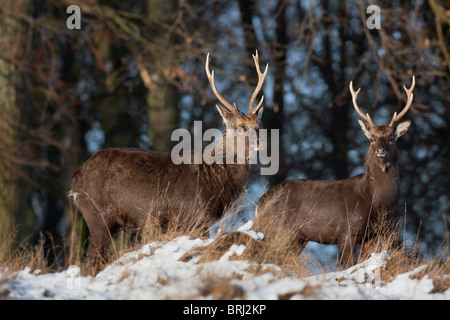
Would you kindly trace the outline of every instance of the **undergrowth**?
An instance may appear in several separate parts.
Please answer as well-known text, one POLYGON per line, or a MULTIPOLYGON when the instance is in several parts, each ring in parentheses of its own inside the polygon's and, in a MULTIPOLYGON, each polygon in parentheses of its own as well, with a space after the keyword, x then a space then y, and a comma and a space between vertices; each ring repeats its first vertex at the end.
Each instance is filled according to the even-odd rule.
MULTIPOLYGON (((231 245, 244 245, 246 249, 241 256, 234 255, 229 259, 238 259, 247 260, 251 263, 248 271, 256 275, 270 272, 281 277, 288 275, 304 278, 313 274, 312 267, 315 263, 312 258, 299 254, 297 246, 293 245, 293 236, 278 228, 275 222, 270 233, 265 235, 265 240, 256 240, 247 234, 236 231, 219 231, 214 240, 208 246, 195 248, 183 256, 180 260, 187 261, 199 256, 198 263, 217 260, 230 249, 231 245)), ((94 275, 86 258, 86 241, 82 235, 82 216, 72 207, 69 216, 69 231, 63 238, 63 243, 57 243, 43 233, 40 240, 34 247, 27 238, 20 243, 16 243, 16 231, 12 230, 0 246, 0 267, 5 271, 12 272, 22 270, 27 267, 33 270, 39 269, 43 273, 64 270, 71 265, 79 266, 83 275, 94 275)), ((413 270, 422 265, 427 265, 424 269, 412 276, 418 279, 427 276, 434 280, 434 292, 445 292, 450 286, 450 259, 439 256, 429 259, 424 259, 417 242, 411 249, 406 249, 401 240, 399 223, 385 220, 381 220, 377 232, 361 246, 357 263, 364 261, 372 254, 387 251, 390 255, 385 270, 381 270, 381 280, 387 282, 392 281, 397 275, 413 270)), ((189 234, 192 238, 205 237, 205 228, 198 224, 180 226, 175 223, 162 226, 151 224, 138 232, 126 228, 110 242, 106 259, 106 266, 127 252, 139 249, 145 244, 157 241, 166 242, 179 236, 189 234)), ((245 295, 238 287, 229 284, 229 279, 206 279, 203 291, 217 298, 241 298, 245 295)), ((233 208, 238 212, 241 208, 233 208)), ((226 230, 225 226, 219 230, 226 230)))

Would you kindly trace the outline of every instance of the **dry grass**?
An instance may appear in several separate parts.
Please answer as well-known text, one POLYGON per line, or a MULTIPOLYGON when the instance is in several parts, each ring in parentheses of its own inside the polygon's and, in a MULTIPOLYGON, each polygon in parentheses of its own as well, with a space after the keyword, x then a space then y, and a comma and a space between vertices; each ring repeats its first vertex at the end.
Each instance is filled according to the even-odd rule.
POLYGON ((0 266, 11 272, 22 270, 27 267, 33 270, 41 270, 42 273, 54 272, 72 265, 77 265, 86 270, 87 268, 83 258, 84 254, 84 245, 81 234, 83 221, 82 218, 72 206, 68 211, 69 230, 68 234, 64 236, 61 243, 55 240, 51 235, 42 233, 39 236, 36 244, 31 240, 31 236, 17 243, 17 228, 11 231, 5 241, 0 244, 0 266))
MULTIPOLYGON (((299 255, 298 247, 294 242, 293 234, 282 229, 278 223, 274 222, 264 228, 265 240, 257 240, 244 233, 235 231, 219 233, 210 245, 200 248, 195 248, 179 260, 186 261, 199 256, 198 263, 217 260, 225 254, 233 244, 244 245, 246 249, 241 256, 233 255, 229 259, 239 259, 251 262, 248 272, 258 275, 269 272, 282 277, 287 274, 302 278, 314 274, 310 265, 315 263, 304 255, 299 255), (282 269, 266 268, 266 264, 274 264, 282 269)), ((82 274, 92 274, 85 257, 85 244, 82 235, 82 216, 72 207, 69 213, 70 232, 65 236, 63 246, 55 246, 46 251, 43 239, 36 246, 30 246, 27 240, 19 244, 15 243, 15 232, 11 232, 5 241, 0 244, 0 266, 5 267, 11 272, 21 270, 28 267, 34 270, 39 269, 43 272, 53 272, 71 265, 76 265, 80 267, 82 274), (49 254, 55 257, 53 264, 49 264, 49 254)), ((407 251, 401 243, 398 224, 387 220, 381 221, 378 232, 360 250, 358 262, 365 260, 373 253, 387 251, 390 255, 386 268, 381 274, 382 280, 388 282, 399 274, 411 271, 426 263, 427 267, 413 276, 419 279, 426 275, 434 281, 434 292, 445 292, 450 286, 450 259, 445 260, 441 257, 425 260, 420 253, 417 245, 407 251)), ((159 241, 166 242, 179 236, 187 234, 194 238, 205 236, 205 228, 197 220, 187 224, 172 223, 163 226, 150 222, 144 229, 137 232, 125 228, 109 245, 106 259, 108 265, 127 252, 141 248, 143 244, 159 241)), ((202 295, 209 295, 216 299, 245 298, 245 294, 240 287, 232 284, 231 279, 239 279, 238 275, 227 278, 207 277, 202 288, 202 295)), ((308 288, 303 292, 296 292, 303 295, 314 295, 314 288, 308 288)), ((235 208, 236 212, 242 208, 235 208)))
POLYGON ((450 258, 448 258, 444 261, 435 258, 430 261, 426 261, 426 267, 419 272, 411 276, 411 278, 416 279, 421 279, 426 276, 433 280, 434 289, 430 293, 441 293, 446 291, 450 286, 450 258))
POLYGON ((295 295, 300 295, 309 299, 319 299, 320 297, 320 290, 321 290, 320 286, 312 285, 308 283, 303 289, 298 291, 294 291, 278 296, 279 301, 280 300, 288 300, 295 295))
POLYGON ((390 282, 398 275, 403 273, 410 272, 421 266, 425 266, 425 268, 416 273, 412 274, 409 278, 414 279, 421 279, 426 276, 433 280, 434 288, 431 293, 444 292, 450 287, 450 259, 448 258, 444 260, 438 256, 431 259, 427 259, 421 258, 419 254, 400 248, 388 251, 391 257, 387 262, 385 270, 381 270, 381 279, 386 282, 390 282))
MULTIPOLYGON (((69 230, 68 234, 64 236, 62 245, 56 243, 52 238, 45 234, 40 234, 40 239, 37 244, 33 245, 29 237, 18 244, 16 240, 17 232, 13 230, 3 243, 0 243, 0 266, 9 272, 23 270, 26 266, 32 270, 38 270, 42 273, 55 272, 73 265, 79 266, 83 275, 94 275, 95 273, 92 269, 87 260, 86 253, 86 240, 83 240, 82 232, 83 228, 83 219, 79 213, 75 210, 70 210, 69 217, 69 230)), ((105 260, 106 262, 105 267, 126 253, 135 250, 139 249, 145 244, 156 241, 167 242, 179 236, 188 234, 194 237, 205 237, 205 229, 196 222, 189 225, 177 226, 171 224, 163 227, 159 225, 150 224, 141 230, 137 230, 126 228, 113 238, 107 247, 105 260)))
POLYGON ((400 222, 397 220, 388 220, 385 214, 381 219, 377 228, 376 235, 363 244, 361 248, 357 263, 359 263, 369 258, 372 253, 388 252, 390 256, 387 262, 385 269, 381 271, 381 280, 388 282, 392 281, 397 275, 412 271, 421 266, 426 265, 424 269, 417 273, 411 276, 411 278, 420 279, 426 275, 432 279, 434 284, 433 292, 445 292, 450 286, 450 258, 438 255, 430 259, 425 258, 419 247, 418 236, 412 248, 406 249, 400 234, 400 222))
POLYGON ((242 276, 235 274, 228 277, 209 277, 205 279, 202 283, 199 294, 204 297, 207 296, 211 296, 215 300, 245 299, 245 293, 244 289, 239 286, 235 284, 231 283, 233 279, 241 279, 242 276))
POLYGON ((206 214, 200 213, 196 219, 185 220, 181 221, 173 218, 169 223, 162 225, 158 223, 153 219, 149 219, 145 227, 139 230, 132 228, 125 228, 116 236, 112 240, 107 250, 106 257, 106 265, 111 263, 128 252, 138 250, 145 244, 159 241, 160 242, 167 242, 183 235, 188 235, 194 238, 208 238, 209 236, 208 229, 206 228, 204 223, 206 214))
MULTIPOLYGON (((50 272, 53 267, 48 265, 48 257, 50 252, 45 253, 44 247, 44 243, 42 240, 34 246, 30 246, 28 239, 19 244, 10 244, 6 246, 11 249, 8 251, 3 251, 2 260, 0 261, 0 265, 4 268, 11 272, 21 270, 27 267, 33 270, 40 270, 43 272, 50 272)), ((14 242, 14 237, 11 237, 9 241, 14 242)))
MULTIPOLYGON (((230 248, 234 244, 247 246, 242 256, 233 256, 229 259, 236 259, 247 260, 254 263, 248 271, 257 275, 267 272, 278 273, 273 269, 261 268, 265 264, 273 264, 281 268, 280 277, 290 274, 301 278, 312 275, 311 265, 315 261, 300 255, 292 233, 286 232, 275 222, 264 227, 265 237, 264 241, 254 239, 245 233, 234 231, 217 235, 215 239, 208 247, 196 248, 181 259, 189 260, 196 256, 200 255, 199 263, 220 259, 230 248)), ((433 292, 445 292, 450 286, 450 258, 445 259, 441 256, 437 256, 431 259, 426 259, 420 250, 418 242, 410 249, 406 249, 400 236, 400 228, 399 221, 390 219, 384 214, 380 220, 375 235, 362 245, 359 254, 357 264, 369 258, 371 254, 386 251, 390 254, 386 267, 381 273, 381 280, 388 282, 392 281, 397 275, 415 270, 418 266, 426 265, 426 268, 410 277, 420 279, 426 275, 433 280, 434 286, 433 292)), ((224 286, 224 297, 239 298, 239 288, 224 286)), ((304 291, 295 293, 313 297, 317 288, 307 286, 304 291)), ((206 281, 207 285, 216 288, 216 283, 221 283, 222 279, 212 279, 210 284, 206 281)), ((213 292, 213 296, 219 298, 220 292, 213 292)), ((295 292, 279 298, 290 298, 295 292)), ((320 268, 325 271, 327 266, 320 268)))
POLYGON ((281 237, 273 238, 270 242, 262 240, 257 240, 245 233, 237 231, 230 231, 232 232, 218 234, 210 245, 203 247, 198 247, 185 254, 180 260, 183 261, 188 261, 194 257, 200 256, 198 263, 208 262, 218 260, 230 249, 232 245, 243 245, 246 247, 242 255, 233 255, 228 259, 233 260, 245 260, 252 263, 247 271, 251 272, 256 275, 268 272, 277 274, 281 277, 287 274, 291 275, 295 275, 300 278, 312 275, 312 271, 309 267, 307 258, 300 256, 298 250, 289 241, 287 237, 281 237), (275 268, 266 267, 270 264, 279 267, 275 268))

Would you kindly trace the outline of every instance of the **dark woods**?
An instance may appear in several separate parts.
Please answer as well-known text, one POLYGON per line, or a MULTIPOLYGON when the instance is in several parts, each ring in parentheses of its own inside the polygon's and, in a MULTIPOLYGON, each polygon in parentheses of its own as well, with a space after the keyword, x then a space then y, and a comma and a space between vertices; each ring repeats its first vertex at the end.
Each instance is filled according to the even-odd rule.
POLYGON ((440 0, 377 2, 380 9, 380 28, 369 29, 365 23, 372 13, 366 13, 368 4, 363 1, 289 1, 285 0, 193 1, 160 0, 112 1, 88 0, 76 1, 81 11, 81 29, 67 29, 69 1, 3 0, 0 5, 0 206, 0 245, 14 235, 19 242, 34 234, 30 241, 37 241, 42 234, 50 245, 61 245, 68 228, 69 211, 74 210, 67 196, 72 176, 78 166, 100 149, 111 147, 140 147, 160 151, 170 151, 174 143, 169 138, 175 128, 192 129, 194 120, 203 120, 203 128, 223 128, 204 68, 206 55, 209 51, 214 57, 218 91, 231 103, 245 107, 258 80, 251 55, 258 48, 261 65, 271 64, 262 92, 265 97, 262 125, 265 129, 280 129, 280 168, 276 176, 259 176, 259 170, 251 171, 246 184, 260 193, 251 196, 256 200, 270 186, 291 178, 326 179, 345 179, 363 172, 367 144, 358 124, 348 89, 349 81, 364 89, 358 98, 358 104, 377 123, 384 123, 406 103, 402 85, 409 86, 412 74, 417 75, 414 102, 405 118, 412 122, 407 134, 398 141, 400 182, 397 214, 406 220, 406 230, 426 243, 431 253, 441 248, 449 229, 450 123, 450 7, 440 0))

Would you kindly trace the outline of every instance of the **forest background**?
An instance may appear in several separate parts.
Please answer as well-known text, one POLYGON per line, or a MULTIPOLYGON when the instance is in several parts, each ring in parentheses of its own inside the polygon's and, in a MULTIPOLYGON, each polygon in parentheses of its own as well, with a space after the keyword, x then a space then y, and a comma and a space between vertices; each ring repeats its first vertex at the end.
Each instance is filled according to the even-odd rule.
POLYGON ((450 3, 443 0, 382 1, 280 0, 221 0, 211 1, 189 0, 84 0, 80 1, 52 0, 1 0, 0 10, 0 246, 13 236, 17 245, 26 241, 32 244, 45 237, 49 246, 62 245, 73 208, 67 196, 72 176, 78 166, 100 149, 111 147, 138 147, 169 152, 174 144, 170 139, 172 131, 177 128, 192 130, 194 121, 203 121, 203 130, 223 127, 204 69, 206 54, 211 54, 217 85, 221 94, 245 112, 257 78, 251 54, 258 48, 261 67, 269 62, 269 72, 263 90, 264 100, 263 128, 280 130, 280 169, 275 176, 261 176, 258 170, 252 170, 248 180, 249 201, 256 201, 270 186, 290 178, 329 179, 344 179, 362 172, 368 143, 357 122, 358 116, 352 106, 348 84, 352 79, 356 89, 361 87, 358 104, 378 124, 386 124, 404 105, 407 98, 401 86, 410 86, 412 75, 416 77, 413 106, 406 116, 413 124, 407 134, 399 140, 401 181, 398 214, 405 232, 419 239, 430 254, 448 249, 450 218, 450 3), (65 11, 71 5, 77 5, 82 13, 80 29, 66 27, 71 14, 65 11), (380 7, 380 28, 369 28, 366 20, 374 16, 366 10, 371 4, 380 7))

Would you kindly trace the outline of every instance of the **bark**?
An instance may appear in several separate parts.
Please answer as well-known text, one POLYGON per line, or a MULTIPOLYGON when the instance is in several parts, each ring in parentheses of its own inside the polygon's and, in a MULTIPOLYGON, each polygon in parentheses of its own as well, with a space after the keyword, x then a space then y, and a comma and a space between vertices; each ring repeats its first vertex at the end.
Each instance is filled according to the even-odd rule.
MULTIPOLYGON (((153 31, 153 39, 157 45, 157 49, 152 50, 150 59, 151 65, 147 70, 147 80, 146 85, 148 89, 147 101, 149 110, 148 115, 150 130, 150 141, 151 149, 158 151, 169 151, 173 145, 171 138, 171 134, 178 126, 179 113, 177 107, 179 99, 179 91, 176 85, 176 76, 177 72, 173 46, 176 41, 173 34, 173 29, 176 25, 176 18, 178 11, 178 0, 149 0, 147 3, 147 14, 149 21, 154 21, 156 25, 153 31)), ((143 73, 141 66, 141 76, 143 73)))
POLYGON ((20 192, 18 182, 18 172, 20 169, 20 159, 17 158, 17 152, 19 147, 18 136, 20 125, 20 103, 26 93, 20 90, 24 87, 22 75, 19 68, 19 62, 25 47, 25 32, 26 28, 23 23, 8 14, 8 12, 26 12, 29 4, 28 0, 4 0, 0 12, 0 52, 0 111, 1 115, 0 120, 0 247, 8 237, 12 236, 13 229, 19 221, 17 218, 18 208, 20 208, 20 192))

